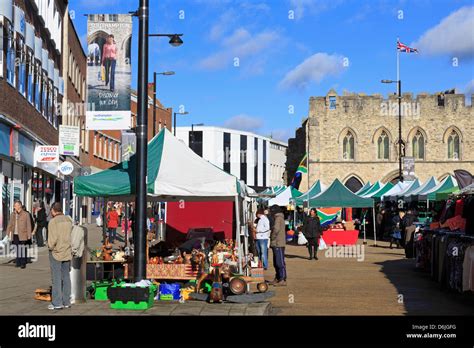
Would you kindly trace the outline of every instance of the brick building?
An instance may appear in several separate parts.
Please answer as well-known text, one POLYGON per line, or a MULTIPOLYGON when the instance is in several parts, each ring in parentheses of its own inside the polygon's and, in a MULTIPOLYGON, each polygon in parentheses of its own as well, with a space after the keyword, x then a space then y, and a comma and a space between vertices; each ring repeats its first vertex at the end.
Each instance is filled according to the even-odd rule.
MULTIPOLYGON (((311 97, 309 101, 309 119, 306 127, 308 135, 310 185, 319 178, 327 185, 337 178, 347 185, 355 188, 369 181, 373 182, 380 180, 384 182, 398 180, 398 97, 391 94, 387 100, 380 95, 353 94, 340 96, 332 89, 326 96, 311 97)), ((415 158, 415 176, 424 181, 433 175, 438 179, 442 179, 456 170, 461 168, 474 174, 474 111, 472 106, 465 104, 465 96, 461 94, 438 94, 430 95, 422 92, 415 97, 410 93, 404 93, 402 99, 402 139, 406 144, 405 155, 415 158)), ((301 189, 305 189, 306 184, 302 183, 301 189)))

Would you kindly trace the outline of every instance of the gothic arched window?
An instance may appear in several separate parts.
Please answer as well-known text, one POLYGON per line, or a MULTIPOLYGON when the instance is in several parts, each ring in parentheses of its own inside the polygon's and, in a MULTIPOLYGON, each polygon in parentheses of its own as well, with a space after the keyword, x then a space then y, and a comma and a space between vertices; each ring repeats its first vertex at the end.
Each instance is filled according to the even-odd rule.
POLYGON ((388 160, 389 158, 389 138, 386 132, 382 131, 377 141, 377 155, 378 159, 383 159, 388 160))
POLYGON ((353 134, 349 131, 348 131, 343 140, 343 159, 348 160, 354 160, 354 151, 355 143, 353 134))
POLYGON ((460 138, 458 133, 453 129, 451 133, 448 138, 448 159, 452 159, 456 160, 460 158, 460 138))
POLYGON ((424 159, 425 157, 425 140, 423 134, 418 130, 414 137, 412 139, 412 154, 415 159, 424 159))

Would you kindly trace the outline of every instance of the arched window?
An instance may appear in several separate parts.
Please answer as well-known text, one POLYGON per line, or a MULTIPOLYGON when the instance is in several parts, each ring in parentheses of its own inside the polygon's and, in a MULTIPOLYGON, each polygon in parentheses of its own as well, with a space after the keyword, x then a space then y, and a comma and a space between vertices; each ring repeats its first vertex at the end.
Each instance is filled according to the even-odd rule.
POLYGON ((414 137, 412 139, 412 154, 415 159, 424 159, 425 157, 425 143, 423 134, 418 130, 414 137))
POLYGON ((355 193, 356 192, 362 188, 363 186, 362 182, 356 177, 355 176, 351 176, 346 182, 345 185, 348 189, 355 193))
POLYGON ((353 134, 349 131, 348 131, 343 140, 343 159, 348 160, 354 160, 354 143, 355 143, 353 134))
POLYGON ((452 159, 457 160, 459 159, 460 151, 460 138, 458 133, 453 129, 451 133, 448 138, 448 159, 452 159))
POLYGON ((388 160, 389 158, 389 138, 386 132, 382 131, 377 141, 377 150, 378 159, 383 159, 388 160))

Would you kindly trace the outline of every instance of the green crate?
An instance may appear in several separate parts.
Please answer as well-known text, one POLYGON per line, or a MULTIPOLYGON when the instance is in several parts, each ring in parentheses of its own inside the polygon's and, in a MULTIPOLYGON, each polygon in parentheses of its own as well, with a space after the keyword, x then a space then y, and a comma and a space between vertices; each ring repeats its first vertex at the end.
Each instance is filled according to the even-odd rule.
MULTIPOLYGON (((141 301, 137 303, 133 301, 126 301, 128 302, 119 301, 111 302, 110 307, 113 309, 137 310, 146 310, 152 307, 154 302, 154 296, 156 292, 157 288, 154 284, 149 287, 149 293, 148 300, 146 301, 141 301)), ((115 285, 112 287, 119 287, 123 284, 121 284, 116 286, 115 285)), ((135 286, 131 287, 134 288, 135 286)))
POLYGON ((108 287, 113 285, 113 282, 109 281, 97 281, 92 283, 92 287, 94 294, 94 299, 98 301, 106 301, 108 300, 107 291, 108 287))

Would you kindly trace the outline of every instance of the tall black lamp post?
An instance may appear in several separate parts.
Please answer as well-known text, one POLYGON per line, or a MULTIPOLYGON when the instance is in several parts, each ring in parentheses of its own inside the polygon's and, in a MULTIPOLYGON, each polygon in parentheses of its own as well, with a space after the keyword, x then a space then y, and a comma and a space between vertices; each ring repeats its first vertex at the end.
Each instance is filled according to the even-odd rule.
POLYGON ((157 135, 156 134, 156 79, 157 75, 161 75, 168 76, 173 75, 176 73, 173 71, 165 71, 167 72, 162 72, 160 73, 154 72, 153 77, 154 75, 153 82, 153 136, 157 135))
POLYGON ((398 80, 383 80, 380 82, 385 83, 397 83, 398 87, 398 110, 399 132, 399 138, 398 142, 399 148, 399 180, 401 182, 403 182, 402 164, 402 147, 403 143, 402 136, 402 129, 401 108, 401 102, 402 98, 401 93, 401 81, 400 79, 398 80))
POLYGON ((135 282, 146 279, 146 221, 147 195, 147 152, 148 108, 147 84, 148 82, 148 40, 149 36, 166 36, 170 37, 170 44, 174 46, 180 46, 183 42, 180 37, 183 34, 155 34, 149 35, 149 0, 139 0, 139 8, 136 14, 139 19, 138 58, 138 77, 137 100, 136 150, 136 175, 135 190, 136 194, 135 203, 135 220, 134 243, 135 247, 134 258, 134 278, 135 282))

